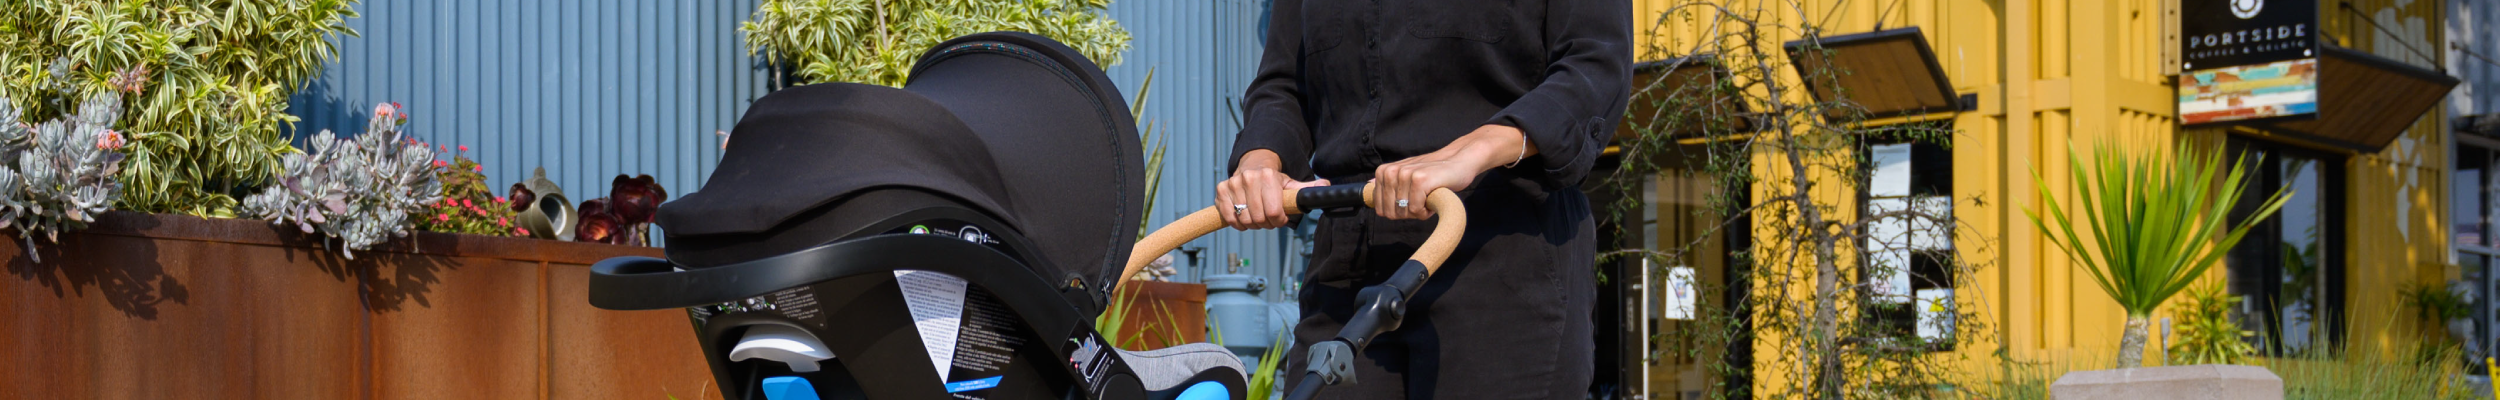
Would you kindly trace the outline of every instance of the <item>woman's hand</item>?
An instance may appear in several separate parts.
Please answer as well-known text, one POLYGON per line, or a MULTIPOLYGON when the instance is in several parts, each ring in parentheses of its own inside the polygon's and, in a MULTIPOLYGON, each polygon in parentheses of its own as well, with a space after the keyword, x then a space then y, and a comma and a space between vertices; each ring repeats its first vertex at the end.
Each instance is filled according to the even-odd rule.
POLYGON ((1436 189, 1465 190, 1482 172, 1511 164, 1535 153, 1534 147, 1517 128, 1501 125, 1485 125, 1437 151, 1380 166, 1375 170, 1370 207, 1378 214, 1388 219, 1426 219, 1435 216, 1424 204, 1429 193, 1436 189))
POLYGON ((1262 149, 1246 152, 1232 177, 1218 184, 1216 205, 1226 225, 1237 230, 1265 229, 1281 227, 1291 219, 1282 206, 1282 191, 1289 188, 1303 188, 1330 185, 1324 178, 1308 182, 1297 182, 1280 172, 1281 161, 1274 152, 1262 149))

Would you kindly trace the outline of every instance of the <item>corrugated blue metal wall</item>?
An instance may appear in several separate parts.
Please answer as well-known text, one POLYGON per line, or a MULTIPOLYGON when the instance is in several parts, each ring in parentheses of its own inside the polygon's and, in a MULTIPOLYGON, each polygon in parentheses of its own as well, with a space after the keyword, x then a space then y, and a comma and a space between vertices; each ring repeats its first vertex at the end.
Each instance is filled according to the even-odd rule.
MULTIPOLYGON (((1227 176, 1231 141, 1239 129, 1236 102, 1248 84, 1261 48, 1266 0, 1217 0, 1195 1, 1123 0, 1113 2, 1109 11, 1135 38, 1122 64, 1107 68, 1110 77, 1133 98, 1151 68, 1155 75, 1143 118, 1154 123, 1169 140, 1163 181, 1151 224, 1158 226, 1213 203, 1213 185, 1227 176)), ((1242 272, 1267 277, 1272 288, 1262 295, 1272 301, 1290 301, 1287 294, 1304 262, 1302 245, 1283 229, 1257 232, 1220 232, 1189 244, 1201 248, 1199 269, 1182 269, 1182 280, 1193 281, 1206 274, 1221 274, 1228 253, 1249 259, 1251 267, 1242 272)))
POLYGON ((344 134, 360 133, 373 103, 398 101, 411 109, 410 134, 437 144, 470 146, 498 193, 542 165, 575 201, 604 196, 615 174, 651 174, 677 196, 695 190, 716 164, 720 149, 713 131, 730 129, 749 103, 769 90, 769 69, 746 55, 736 28, 754 9, 755 1, 579 0, 519 1, 463 0, 365 0, 358 8, 363 17, 347 20, 362 36, 341 38, 340 57, 290 102, 303 133, 328 129, 344 134))

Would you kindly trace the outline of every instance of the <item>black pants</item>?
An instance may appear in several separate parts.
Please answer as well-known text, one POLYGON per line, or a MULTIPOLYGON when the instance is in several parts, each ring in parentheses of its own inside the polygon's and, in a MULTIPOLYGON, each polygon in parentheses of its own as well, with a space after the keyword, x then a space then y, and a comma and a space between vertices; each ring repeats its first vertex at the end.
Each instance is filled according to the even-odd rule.
MULTIPOLYGON (((1584 397, 1593 376, 1593 325, 1595 236, 1587 197, 1575 189, 1535 194, 1507 185, 1462 193, 1470 219, 1464 239, 1448 262, 1419 290, 1400 329, 1382 335, 1356 359, 1356 383, 1325 388, 1320 398, 1361 399, 1547 399, 1584 397)), ((1369 211, 1329 210, 1322 221, 1300 297, 1303 318, 1295 328, 1295 343, 1284 369, 1288 389, 1300 383, 1307 368, 1307 347, 1334 337, 1357 306, 1356 292, 1384 280, 1421 244, 1434 225, 1429 221, 1395 221, 1383 219, 1369 211)))

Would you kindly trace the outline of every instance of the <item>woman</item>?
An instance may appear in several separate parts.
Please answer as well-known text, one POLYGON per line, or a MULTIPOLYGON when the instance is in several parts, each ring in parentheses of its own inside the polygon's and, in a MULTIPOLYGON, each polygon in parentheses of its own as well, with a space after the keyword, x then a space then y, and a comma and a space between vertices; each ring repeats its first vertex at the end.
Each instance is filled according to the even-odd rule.
POLYGON ((1318 234, 1300 299, 1303 309, 1286 375, 1299 381, 1309 345, 1332 338, 1356 307, 1355 292, 1384 280, 1433 228, 1422 199, 1436 187, 1457 190, 1468 209, 1470 226, 1455 255, 1417 292, 1401 329, 1382 335, 1356 359, 1356 384, 1324 390, 1324 396, 1346 398, 1577 398, 1585 394, 1593 373, 1594 234, 1589 202, 1578 186, 1610 137, 1628 99, 1631 11, 1625 0, 1276 0, 1256 78, 1242 99, 1246 123, 1233 148, 1233 175, 1218 187, 1217 203, 1228 225, 1241 230, 1284 226, 1281 189, 1370 180, 1377 190, 1367 213, 1328 209, 1318 234))

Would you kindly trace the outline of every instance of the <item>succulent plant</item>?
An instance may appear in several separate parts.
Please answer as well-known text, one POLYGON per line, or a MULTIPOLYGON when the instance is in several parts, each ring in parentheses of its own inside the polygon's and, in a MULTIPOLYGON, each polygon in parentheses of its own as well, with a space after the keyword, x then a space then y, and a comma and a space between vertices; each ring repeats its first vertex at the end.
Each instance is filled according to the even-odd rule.
MULTIPOLYGON (((125 155, 120 151, 128 140, 110 127, 122 114, 121 93, 105 92, 92 94, 77 106, 76 112, 53 121, 30 125, 19 122, 19 111, 6 102, 0 102, 0 228, 15 227, 31 258, 38 263, 33 238, 39 235, 55 243, 61 231, 85 228, 97 215, 110 209, 121 196, 122 186, 116 178, 125 155)), ((55 67, 52 76, 59 80, 63 71, 55 67)))
POLYGON ((627 176, 621 174, 612 179, 611 196, 587 200, 577 207, 579 214, 574 241, 645 246, 648 224, 652 222, 659 204, 665 201, 667 194, 664 187, 656 183, 654 178, 648 175, 627 176))
POLYGON ((271 220, 275 224, 292 224, 305 233, 319 233, 339 241, 345 255, 352 260, 353 252, 409 233, 408 215, 422 212, 441 198, 442 185, 435 172, 433 149, 404 137, 401 127, 408 121, 403 107, 394 103, 378 104, 365 133, 352 139, 341 139, 326 129, 309 140, 310 152, 289 154, 282 160, 281 173, 273 186, 244 199, 238 211, 249 217, 271 220))

